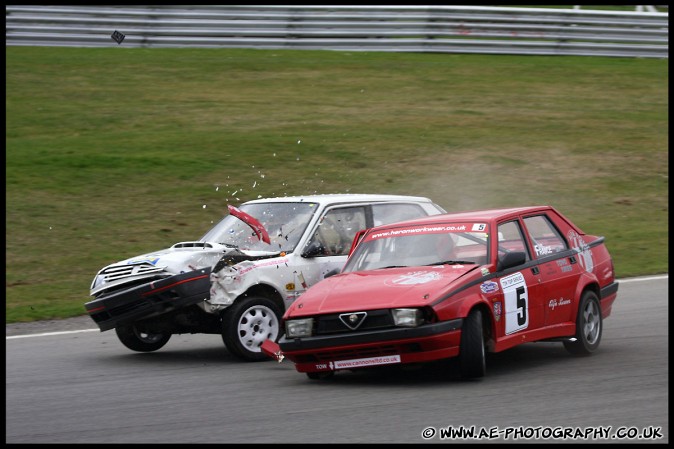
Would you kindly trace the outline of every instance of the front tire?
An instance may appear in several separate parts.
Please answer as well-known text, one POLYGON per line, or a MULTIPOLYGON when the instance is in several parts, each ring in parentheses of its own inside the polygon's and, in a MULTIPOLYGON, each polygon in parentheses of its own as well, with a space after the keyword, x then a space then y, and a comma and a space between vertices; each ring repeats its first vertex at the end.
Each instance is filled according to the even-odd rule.
POLYGON ((152 352, 164 347, 171 337, 172 334, 142 332, 137 329, 135 325, 130 325, 126 326, 119 326, 115 328, 116 334, 123 345, 132 350, 140 352, 152 352))
POLYGON ((262 343, 268 339, 275 341, 279 334, 280 326, 280 321, 282 314, 277 305, 271 299, 253 296, 237 300, 233 305, 226 309, 223 318, 222 338, 229 352, 237 357, 247 361, 255 361, 272 360, 260 350, 262 343))
POLYGON ((601 309, 597 295, 591 291, 587 291, 582 295, 576 320, 576 328, 575 341, 564 341, 563 344, 567 351, 575 355, 588 355, 594 352, 600 344, 603 326, 601 313, 601 309))
POLYGON ((460 361, 460 372, 462 378, 467 379, 484 377, 486 373, 485 348, 484 344, 482 314, 480 310, 473 310, 463 322, 461 334, 460 351, 459 357, 460 361))

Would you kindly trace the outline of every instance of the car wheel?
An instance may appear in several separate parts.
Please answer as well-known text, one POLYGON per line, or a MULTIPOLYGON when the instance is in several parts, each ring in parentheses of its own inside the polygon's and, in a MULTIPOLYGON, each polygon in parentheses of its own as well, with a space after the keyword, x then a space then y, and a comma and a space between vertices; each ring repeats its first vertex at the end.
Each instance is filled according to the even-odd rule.
POLYGON ((127 326, 119 326, 115 328, 116 333, 120 341, 129 349, 140 352, 152 352, 164 347, 171 337, 172 334, 142 332, 137 329, 135 325, 131 325, 127 326))
POLYGON ((582 295, 576 320, 576 332, 574 341, 564 341, 563 343, 566 350, 575 355, 588 355, 594 352, 598 347, 600 343, 603 328, 600 304, 597 295, 591 291, 587 291, 582 295))
POLYGON ((334 371, 325 371, 323 372, 309 372, 305 373, 309 379, 316 380, 322 380, 332 378, 334 375, 334 371))
POLYGON ((482 313, 478 310, 472 310, 463 322, 461 334, 460 349, 459 360, 460 358, 460 369, 461 377, 466 379, 483 377, 486 373, 485 349, 482 325, 482 313))
POLYGON ((222 339, 230 353, 246 361, 254 361, 271 360, 271 358, 264 354, 261 349, 262 343, 268 339, 275 340, 279 334, 281 313, 277 305, 270 299, 263 297, 248 297, 238 300, 225 310, 223 317, 222 339))

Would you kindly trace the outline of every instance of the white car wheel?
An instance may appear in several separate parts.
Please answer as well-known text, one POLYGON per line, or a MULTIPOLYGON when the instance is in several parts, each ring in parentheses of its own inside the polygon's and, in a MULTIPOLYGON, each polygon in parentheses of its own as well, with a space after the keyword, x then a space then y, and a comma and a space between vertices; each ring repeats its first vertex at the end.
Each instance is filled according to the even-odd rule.
POLYGON ((279 336, 281 312, 272 300, 262 297, 247 297, 239 300, 227 309, 223 317, 223 327, 222 334, 223 340, 229 351, 234 355, 245 360, 251 361, 272 360, 261 351, 261 344, 268 339, 274 340, 279 336))

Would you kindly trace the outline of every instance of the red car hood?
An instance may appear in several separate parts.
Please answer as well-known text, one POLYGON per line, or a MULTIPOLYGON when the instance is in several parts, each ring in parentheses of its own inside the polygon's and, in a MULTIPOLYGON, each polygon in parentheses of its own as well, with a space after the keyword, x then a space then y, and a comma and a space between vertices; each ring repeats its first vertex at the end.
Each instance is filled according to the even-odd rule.
POLYGON ((418 307, 431 303, 450 288, 452 283, 470 271, 476 269, 478 265, 448 265, 442 266, 391 268, 364 272, 344 273, 327 278, 312 287, 290 306, 285 317, 293 317, 387 308, 408 307, 418 307))

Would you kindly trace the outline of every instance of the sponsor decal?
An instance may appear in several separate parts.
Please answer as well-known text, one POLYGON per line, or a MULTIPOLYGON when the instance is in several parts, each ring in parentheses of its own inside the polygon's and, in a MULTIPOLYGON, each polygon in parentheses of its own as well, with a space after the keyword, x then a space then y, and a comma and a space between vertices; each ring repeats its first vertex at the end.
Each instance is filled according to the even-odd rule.
POLYGON ((439 273, 428 271, 419 271, 407 273, 394 279, 386 282, 390 285, 409 285, 422 284, 434 281, 440 279, 442 277, 439 273))
POLYGON ((391 355, 389 356, 383 356, 349 360, 335 361, 334 364, 334 369, 341 369, 356 368, 360 367, 381 365, 392 364, 401 362, 400 355, 391 355))
POLYGON ((469 225, 463 224, 458 225, 444 225, 428 226, 424 225, 420 226, 405 228, 400 228, 383 231, 370 234, 366 238, 367 241, 385 238, 397 237, 401 236, 423 234, 434 234, 452 232, 467 232, 469 225))
POLYGON ((283 258, 279 260, 275 259, 252 262, 248 261, 241 262, 241 264, 245 264, 247 262, 251 265, 238 269, 239 275, 243 275, 257 268, 276 265, 279 266, 283 264, 287 265, 287 259, 283 258))
POLYGON ((580 264, 586 271, 591 272, 594 267, 593 263, 592 252, 589 246, 585 242, 582 236, 581 236, 573 230, 570 230, 567 235, 567 236, 572 247, 579 254, 580 264))
POLYGON ((525 283, 524 277, 520 271, 511 275, 501 278, 500 283, 501 281, 501 286, 504 290, 510 287, 525 283))
POLYGON ((540 244, 536 244, 535 247, 536 254, 539 256, 543 256, 545 255, 552 254, 552 247, 540 244))
POLYGON ((568 273, 574 270, 570 263, 568 259, 557 259, 553 265, 552 261, 544 266, 548 269, 547 274, 552 275, 557 273, 555 266, 560 269, 562 273, 568 273))
POLYGON ((557 259, 556 262, 557 266, 562 270, 560 271, 564 273, 573 271, 573 267, 571 266, 566 258, 562 259, 557 259))
POLYGON ((482 269, 481 267, 481 272, 483 276, 486 276, 490 274, 489 269, 484 267, 482 269))
POLYGON ((501 302, 498 301, 493 304, 493 310, 495 319, 497 322, 500 321, 502 314, 502 306, 501 302))
POLYGON ((471 231, 484 231, 486 228, 486 224, 482 223, 477 223, 472 225, 471 231))
POLYGON ((498 284, 492 281, 488 281, 483 283, 480 286, 480 290, 485 294, 491 293, 495 292, 499 290, 498 284))
POLYGON ((128 266, 129 265, 144 263, 148 263, 152 265, 156 265, 159 260, 159 256, 154 258, 134 259, 127 262, 128 266))
POLYGON ((571 299, 566 299, 562 297, 559 300, 555 299, 551 299, 548 304, 549 308, 554 311, 555 307, 560 306, 567 305, 571 303, 571 299))

